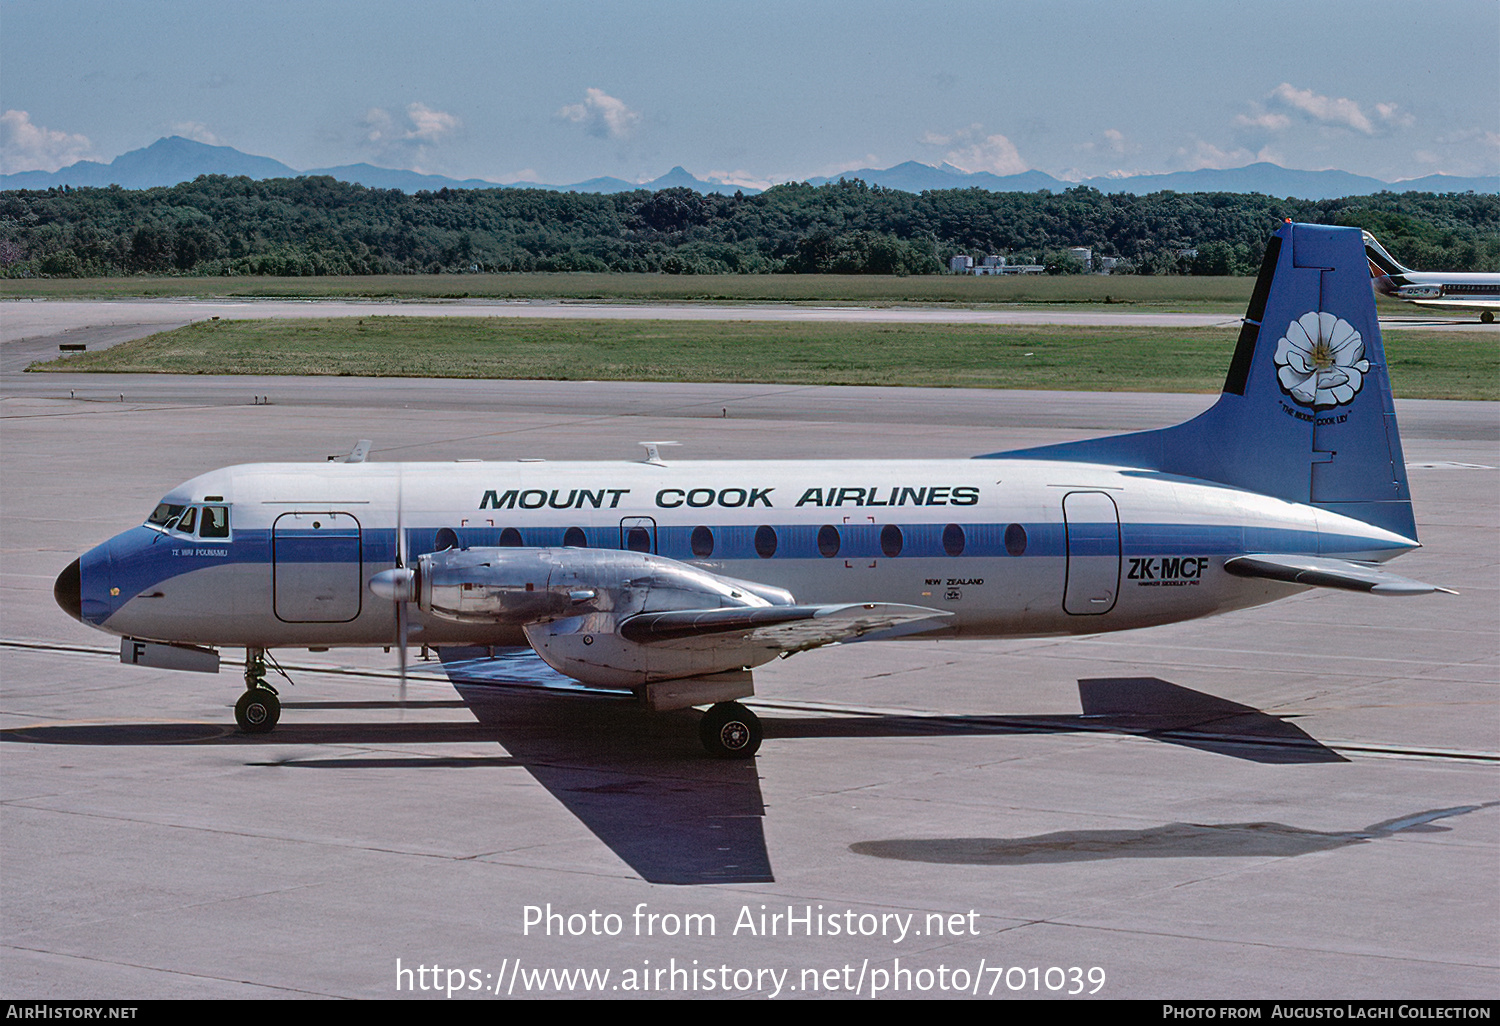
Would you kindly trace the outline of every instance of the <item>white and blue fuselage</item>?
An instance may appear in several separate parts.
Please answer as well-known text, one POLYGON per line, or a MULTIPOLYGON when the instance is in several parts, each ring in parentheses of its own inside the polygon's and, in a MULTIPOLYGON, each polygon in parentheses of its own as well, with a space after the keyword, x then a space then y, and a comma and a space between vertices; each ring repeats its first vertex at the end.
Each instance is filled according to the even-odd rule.
MULTIPOLYGON (((1235 556, 1269 552, 1383 561, 1414 546, 1409 538, 1324 510, 1202 481, 1086 463, 993 460, 797 462, 273 464, 235 466, 204 474, 167 493, 162 504, 197 514, 132 529, 87 552, 80 560, 80 618, 117 635, 210 646, 389 646, 395 630, 393 606, 369 593, 370 578, 396 565, 398 508, 410 553, 462 548, 588 548, 651 552, 725 575, 788 590, 800 603, 899 602, 951 612, 947 628, 923 636, 985 637, 1087 633, 1143 627, 1218 613, 1284 597, 1299 586, 1230 575, 1223 564, 1235 556)), ((524 644, 515 626, 454 622, 413 611, 413 624, 426 644, 524 644)))

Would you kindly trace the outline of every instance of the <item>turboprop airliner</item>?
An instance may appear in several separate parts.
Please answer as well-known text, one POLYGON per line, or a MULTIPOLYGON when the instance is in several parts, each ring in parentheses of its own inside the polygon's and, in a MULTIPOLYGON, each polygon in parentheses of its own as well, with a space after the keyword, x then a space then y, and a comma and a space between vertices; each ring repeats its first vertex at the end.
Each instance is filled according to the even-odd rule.
POLYGON ((1398 263, 1367 230, 1363 237, 1373 288, 1382 295, 1419 305, 1460 309, 1479 310, 1481 323, 1493 323, 1495 310, 1500 310, 1500 274, 1465 272, 1416 272, 1398 263))
POLYGON ((1390 573, 1382 563, 1419 545, 1360 230, 1285 223, 1270 240, 1221 395, 1208 411, 1176 427, 955 460, 675 461, 653 442, 640 462, 371 463, 364 441, 340 463, 239 465, 204 474, 171 489, 145 521, 75 559, 56 579, 55 599, 74 618, 120 637, 123 663, 218 671, 218 649, 244 647, 246 689, 235 708, 241 730, 268 732, 280 717, 278 694, 265 678, 267 651, 278 647, 396 646, 404 673, 406 645, 531 646, 546 664, 588 686, 629 690, 654 711, 709 705, 699 730, 706 750, 721 757, 750 757, 762 741, 759 719, 738 700, 753 695, 755 666, 825 644, 892 639, 1071 635, 1147 627, 1254 606, 1320 586, 1399 596, 1444 590, 1390 573))

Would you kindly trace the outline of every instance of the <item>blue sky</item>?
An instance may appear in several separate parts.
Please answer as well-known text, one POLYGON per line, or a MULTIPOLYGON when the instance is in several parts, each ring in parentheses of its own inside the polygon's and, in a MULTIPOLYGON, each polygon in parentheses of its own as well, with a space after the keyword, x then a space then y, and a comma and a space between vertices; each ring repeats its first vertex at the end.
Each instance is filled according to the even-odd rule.
POLYGON ((1063 178, 1237 166, 1259 159, 1308 170, 1335 167, 1392 181, 1439 172, 1468 175, 1500 172, 1500 5, 1493 0, 1319 2, 952 0, 944 3, 802 2, 425 2, 0 0, 0 171, 51 169, 82 159, 107 160, 172 133, 226 145, 307 169, 362 161, 462 177, 566 183, 603 174, 644 181, 680 163, 694 173, 758 185, 910 160, 1004 173, 1036 168, 1063 178))

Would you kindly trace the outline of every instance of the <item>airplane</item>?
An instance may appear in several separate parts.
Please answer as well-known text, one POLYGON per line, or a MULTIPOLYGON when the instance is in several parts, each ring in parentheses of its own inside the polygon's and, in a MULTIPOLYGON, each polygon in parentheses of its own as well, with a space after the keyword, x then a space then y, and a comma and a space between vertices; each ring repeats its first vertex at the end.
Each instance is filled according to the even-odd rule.
POLYGON ((1390 255, 1371 233, 1364 231, 1362 235, 1374 290, 1387 297, 1426 306, 1481 310, 1480 321, 1486 324, 1493 323, 1495 310, 1500 309, 1500 274, 1464 272, 1418 272, 1403 266, 1390 255))
POLYGON ((60 607, 79 621, 121 637, 122 663, 217 672, 220 648, 245 648, 245 688, 234 713, 243 732, 271 731, 281 708, 265 669, 273 647, 396 646, 404 686, 407 646, 530 646, 548 665, 588 687, 627 690, 656 712, 709 705, 699 725, 702 744, 715 757, 752 757, 762 743, 760 720, 738 700, 754 695, 753 668, 817 646, 870 640, 1078 635, 1148 627, 1254 606, 1323 586, 1389 596, 1448 590, 1395 575, 1381 564, 1419 546, 1376 312, 1359 230, 1285 222, 1270 239, 1220 397, 1204 414, 1167 428, 952 460, 675 461, 654 441, 641 462, 369 462, 367 440, 339 462, 238 465, 205 473, 171 489, 143 522, 88 551, 60 572, 53 591, 60 607))

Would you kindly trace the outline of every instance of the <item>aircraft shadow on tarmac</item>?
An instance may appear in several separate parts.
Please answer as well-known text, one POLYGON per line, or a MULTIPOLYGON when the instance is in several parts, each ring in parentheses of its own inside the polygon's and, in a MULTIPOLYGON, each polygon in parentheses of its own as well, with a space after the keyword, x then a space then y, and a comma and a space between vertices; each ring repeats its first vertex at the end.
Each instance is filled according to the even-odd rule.
POLYGON ((1316 831, 1272 822, 1208 824, 1173 823, 1141 830, 1100 830, 1062 831, 1028 837, 984 838, 898 839, 859 842, 849 846, 852 852, 881 858, 939 864, 994 866, 1020 866, 1131 858, 1252 857, 1284 858, 1364 844, 1402 832, 1446 832, 1451 828, 1433 825, 1435 821, 1499 805, 1500 801, 1423 811, 1347 832, 1316 831))
MULTIPOLYGON (((682 884, 774 881, 762 826, 765 813, 756 761, 706 758, 698 744, 696 711, 653 714, 620 697, 588 693, 546 668, 531 652, 444 651, 445 668, 462 701, 408 701, 405 715, 418 718, 423 710, 468 707, 477 722, 305 723, 293 716, 268 735, 243 735, 228 724, 184 723, 53 724, 0 731, 0 740, 22 743, 100 745, 235 744, 266 750, 286 744, 388 744, 499 743, 509 755, 267 759, 248 765, 303 769, 524 768, 623 861, 648 882, 682 884)), ((1029 716, 827 715, 766 714, 762 718, 766 739, 875 738, 1073 733, 1125 733, 1263 763, 1345 762, 1290 722, 1247 706, 1149 677, 1079 680, 1082 715, 1029 716)), ((1279 838, 1275 844, 1342 845, 1341 837, 1256 825, 1210 828, 1173 825, 1119 839, 1070 841, 1048 858, 1027 849, 1022 862, 1076 860, 1079 851, 1108 850, 1121 854, 1205 844, 1224 837, 1279 838)), ((994 840, 870 841, 854 850, 883 857, 986 864, 996 860, 994 840)), ((380 700, 365 702, 286 702, 287 710, 378 709, 397 704, 380 700)))

